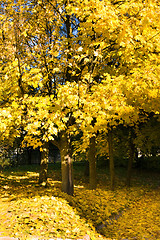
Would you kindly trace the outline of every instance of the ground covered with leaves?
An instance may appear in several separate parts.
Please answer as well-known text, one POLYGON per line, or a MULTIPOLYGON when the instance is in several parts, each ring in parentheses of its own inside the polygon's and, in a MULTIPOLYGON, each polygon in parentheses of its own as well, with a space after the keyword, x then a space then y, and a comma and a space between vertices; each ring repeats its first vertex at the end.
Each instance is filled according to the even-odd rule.
POLYGON ((125 187, 123 175, 124 170, 117 173, 117 185, 115 191, 111 191, 109 187, 109 175, 103 171, 99 172, 98 177, 98 186, 96 190, 89 190, 88 179, 84 178, 82 167, 75 166, 75 191, 74 196, 69 196, 61 192, 61 177, 59 165, 49 165, 49 184, 48 188, 41 187, 37 184, 38 178, 39 166, 34 166, 23 166, 6 170, 0 173, 0 236, 10 236, 22 239, 51 239, 55 238, 82 239, 87 234, 92 240, 111 239, 129 239, 127 240, 138 239, 155 240, 160 239, 160 177, 159 173, 147 172, 134 172, 132 186, 129 188, 125 187))

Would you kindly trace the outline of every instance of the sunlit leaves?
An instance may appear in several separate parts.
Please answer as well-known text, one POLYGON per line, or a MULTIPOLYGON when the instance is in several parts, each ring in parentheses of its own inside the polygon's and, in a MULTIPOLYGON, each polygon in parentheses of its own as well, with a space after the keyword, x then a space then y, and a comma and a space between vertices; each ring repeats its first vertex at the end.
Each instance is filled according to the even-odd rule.
POLYGON ((35 147, 40 146, 42 141, 54 140, 60 132, 65 130, 74 135, 81 131, 83 134, 82 139, 84 143, 81 148, 82 152, 87 148, 90 137, 98 132, 108 131, 107 126, 117 126, 118 124, 133 125, 140 121, 139 116, 141 109, 147 112, 159 113, 159 93, 160 59, 159 54, 160 28, 159 15, 160 11, 158 1, 140 1, 119 2, 107 0, 100 1, 86 0, 82 1, 66 2, 60 1, 40 1, 36 2, 20 1, 3 1, 5 8, 1 7, 3 13, 1 17, 2 28, 1 33, 0 58, 1 56, 0 100, 2 105, 1 112, 1 131, 7 138, 12 135, 13 139, 21 134, 24 138, 24 143, 35 147), (3 110, 8 111, 3 116, 3 110))

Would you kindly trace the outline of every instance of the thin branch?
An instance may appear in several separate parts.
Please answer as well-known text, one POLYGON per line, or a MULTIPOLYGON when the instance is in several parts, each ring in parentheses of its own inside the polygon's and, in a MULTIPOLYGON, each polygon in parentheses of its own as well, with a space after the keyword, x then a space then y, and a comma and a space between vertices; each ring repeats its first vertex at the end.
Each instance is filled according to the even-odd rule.
POLYGON ((60 11, 48 0, 47 1, 48 3, 52 5, 53 9, 60 15, 61 19, 65 22, 65 18, 61 15, 60 11))
POLYGON ((157 33, 148 40, 147 41, 147 42, 154 38, 155 37, 160 34, 160 32, 157 33))

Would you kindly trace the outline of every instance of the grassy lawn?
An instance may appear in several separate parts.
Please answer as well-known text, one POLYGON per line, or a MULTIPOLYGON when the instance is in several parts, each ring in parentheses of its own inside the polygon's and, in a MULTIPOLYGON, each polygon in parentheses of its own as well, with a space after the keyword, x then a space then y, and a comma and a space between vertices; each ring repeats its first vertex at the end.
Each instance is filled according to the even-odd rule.
POLYGON ((39 187, 38 183, 38 174, 40 169, 38 165, 25 166, 21 166, 14 168, 7 169, 0 173, 0 236, 9 236, 16 237, 20 239, 48 239, 55 238, 82 239, 87 233, 92 240, 111 239, 142 239, 155 240, 160 239, 160 173, 148 171, 138 171, 134 170, 132 185, 130 188, 125 187, 125 169, 118 169, 116 175, 117 185, 115 191, 110 191, 108 169, 98 169, 98 186, 96 190, 89 190, 88 180, 84 175, 84 167, 83 163, 74 163, 75 189, 74 197, 69 196, 61 192, 61 180, 60 163, 54 165, 50 164, 49 167, 48 178, 49 184, 48 188, 39 187))

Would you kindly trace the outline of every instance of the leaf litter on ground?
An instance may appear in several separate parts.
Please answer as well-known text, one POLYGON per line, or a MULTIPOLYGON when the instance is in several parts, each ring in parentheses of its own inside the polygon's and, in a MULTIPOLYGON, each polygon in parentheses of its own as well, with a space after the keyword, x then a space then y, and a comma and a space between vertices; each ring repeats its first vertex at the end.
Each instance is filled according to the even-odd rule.
POLYGON ((131 188, 127 188, 122 184, 118 185, 115 191, 111 191, 100 179, 104 179, 104 176, 99 176, 99 182, 97 190, 89 190, 87 183, 75 179, 75 191, 74 196, 70 196, 61 192, 61 183, 59 177, 58 172, 54 171, 50 171, 48 180, 49 184, 48 188, 41 187, 37 184, 38 180, 38 173, 34 172, 15 172, 7 174, 2 172, 0 178, 1 184, 0 195, 1 193, 0 206, 0 228, 1 236, 8 236, 23 239, 32 239, 36 238, 45 240, 57 238, 66 239, 83 239, 87 234, 92 240, 111 239, 127 239, 129 240, 134 238, 139 240, 144 239, 155 240, 160 239, 160 188, 157 188, 157 181, 150 183, 153 179, 149 181, 149 184, 138 184, 142 177, 133 179, 134 184, 131 188), (102 224, 104 227, 98 230, 98 226, 102 224), (119 216, 114 218, 111 216, 119 216), (112 221, 110 222, 111 217, 112 221))

